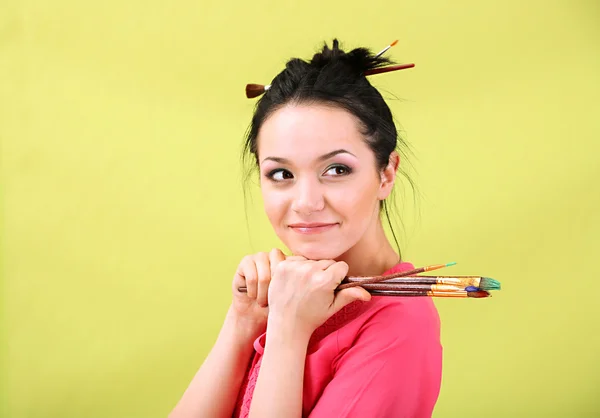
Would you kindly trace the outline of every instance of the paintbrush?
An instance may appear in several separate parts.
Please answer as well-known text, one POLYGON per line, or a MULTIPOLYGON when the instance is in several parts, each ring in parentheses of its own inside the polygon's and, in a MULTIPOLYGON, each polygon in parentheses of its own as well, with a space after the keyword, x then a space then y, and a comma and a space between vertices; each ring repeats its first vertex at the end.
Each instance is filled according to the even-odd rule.
POLYGON ((408 276, 412 276, 421 273, 435 270, 455 265, 457 262, 450 262, 452 263, 433 265, 390 274, 371 277, 348 277, 343 280, 336 290, 342 290, 346 288, 358 286, 369 283, 375 283, 408 276))
MULTIPOLYGON (((409 64, 405 64, 393 65, 385 67, 377 68, 364 71, 363 75, 366 76, 400 70, 411 68, 415 66, 414 62, 409 64)), ((257 97, 261 95, 267 91, 272 85, 264 85, 251 83, 246 85, 246 97, 250 99, 257 97)))
POLYGON ((364 284, 360 286, 369 291, 380 291, 384 290, 403 291, 440 291, 444 292, 465 291, 478 291, 483 289, 469 286, 467 288, 453 285, 439 284, 423 284, 419 283, 413 284, 397 283, 389 283, 384 281, 384 282, 364 284))
POLYGON ((366 70, 364 73, 365 77, 366 76, 383 73, 387 72, 400 70, 409 68, 413 68, 415 66, 414 62, 409 64, 402 64, 394 65, 366 70))
MULTIPOLYGON (((246 97, 250 99, 257 97, 261 95, 270 89, 271 85, 266 85, 251 83, 246 85, 246 97)), ((363 74, 365 76, 383 73, 393 71, 405 69, 414 67, 416 65, 413 63, 409 64, 393 65, 385 67, 377 68, 365 71, 363 74)), ((387 51, 392 47, 397 44, 398 40, 396 40, 377 53, 376 58, 380 56, 387 51)))
POLYGON ((398 40, 396 40, 394 41, 379 52, 375 55, 376 58, 381 56, 382 55, 392 47, 396 45, 398 42, 398 40))
POLYGON ((246 84, 246 94, 247 98, 254 98, 259 96, 266 92, 271 86, 271 85, 250 84, 246 84))
MULTIPOLYGON (((488 277, 474 276, 411 276, 407 277, 393 278, 382 280, 378 280, 387 283, 397 283, 405 285, 410 284, 439 285, 453 285, 463 289, 470 286, 484 290, 500 290, 501 286, 500 282, 494 279, 488 277)), ((359 279, 351 279, 353 286, 361 286, 366 283, 373 283, 373 281, 363 281, 359 279)))
MULTIPOLYGON (((452 262, 452 263, 433 265, 385 275, 376 276, 354 277, 346 277, 336 289, 338 291, 346 288, 358 286, 369 283, 375 283, 417 274, 428 271, 435 270, 451 266, 456 264, 456 262, 452 262)), ((237 290, 243 293, 247 291, 246 287, 239 287, 237 290)))
POLYGON ((470 292, 464 291, 454 291, 450 292, 434 291, 414 291, 410 290, 406 291, 386 290, 381 290, 379 291, 375 290, 368 292, 374 296, 390 296, 413 297, 419 296, 461 298, 482 298, 491 297, 490 293, 484 290, 470 292))

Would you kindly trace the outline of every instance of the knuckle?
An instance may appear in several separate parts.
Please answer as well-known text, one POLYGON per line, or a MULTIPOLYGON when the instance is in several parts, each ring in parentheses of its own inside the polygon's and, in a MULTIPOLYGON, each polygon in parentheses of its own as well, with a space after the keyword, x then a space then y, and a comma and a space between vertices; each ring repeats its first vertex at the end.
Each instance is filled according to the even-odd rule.
POLYGON ((304 277, 309 279, 320 270, 312 263, 306 263, 301 266, 300 271, 304 277))
POLYGON ((311 269, 312 271, 317 272, 322 271, 326 264, 326 262, 316 262, 311 265, 311 269))
POLYGON ((338 264, 338 268, 343 271, 346 272, 349 270, 349 267, 347 263, 343 261, 336 263, 338 264))
POLYGON ((313 274, 319 274, 323 272, 326 267, 326 264, 322 263, 313 263, 310 267, 310 273, 313 274))
POLYGON ((286 273, 288 268, 289 262, 285 261, 283 261, 278 264, 277 265, 274 272, 274 275, 280 275, 286 273))
POLYGON ((241 264, 246 267, 250 266, 254 264, 255 264, 255 256, 253 255, 246 255, 242 260, 241 264))

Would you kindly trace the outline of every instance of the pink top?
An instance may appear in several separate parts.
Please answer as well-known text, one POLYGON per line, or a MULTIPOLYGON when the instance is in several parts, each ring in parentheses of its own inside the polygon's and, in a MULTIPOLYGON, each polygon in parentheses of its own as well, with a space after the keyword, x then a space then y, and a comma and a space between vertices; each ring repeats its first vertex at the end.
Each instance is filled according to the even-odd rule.
MULTIPOLYGON (((314 332, 308 346, 304 379, 302 416, 313 418, 349 417, 364 418, 412 418, 431 417, 440 389, 442 366, 442 347, 440 343, 440 323, 438 313, 430 297, 405 297, 377 296, 366 302, 357 301, 348 305, 332 317, 314 332)), ((266 337, 266 332, 254 341, 255 350, 239 394, 237 405, 234 412, 234 418, 247 418, 262 359, 266 337)), ((403 262, 388 270, 385 274, 413 269, 413 264, 403 262)))

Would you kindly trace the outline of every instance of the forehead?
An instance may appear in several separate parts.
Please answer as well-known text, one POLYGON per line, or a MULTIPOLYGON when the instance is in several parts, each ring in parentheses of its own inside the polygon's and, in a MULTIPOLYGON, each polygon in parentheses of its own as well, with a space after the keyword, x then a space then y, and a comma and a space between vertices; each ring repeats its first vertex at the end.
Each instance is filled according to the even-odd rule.
POLYGON ((258 152, 261 157, 272 154, 308 153, 321 154, 328 152, 333 148, 343 148, 353 152, 360 152, 368 149, 359 128, 359 123, 356 117, 347 111, 341 108, 319 104, 303 105, 296 104, 294 105, 287 105, 276 111, 263 123, 258 136, 258 152))

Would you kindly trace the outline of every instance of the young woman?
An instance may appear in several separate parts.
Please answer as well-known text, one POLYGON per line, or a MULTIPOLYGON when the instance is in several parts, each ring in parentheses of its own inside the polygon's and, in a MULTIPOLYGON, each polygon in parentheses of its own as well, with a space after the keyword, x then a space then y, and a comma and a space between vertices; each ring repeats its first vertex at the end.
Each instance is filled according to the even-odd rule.
POLYGON ((385 274, 414 268, 410 263, 402 261, 386 237, 380 215, 393 188, 400 160, 396 148, 401 145, 389 108, 377 90, 365 79, 364 72, 390 62, 361 47, 345 54, 334 40, 331 50, 326 46, 308 62, 292 58, 257 104, 245 148, 257 165, 265 211, 278 237, 293 255, 287 256, 278 249, 242 258, 232 282, 233 300, 218 339, 170 417, 247 417, 254 418, 309 417, 314 418, 347 417, 430 417, 440 390, 442 354, 439 318, 431 298, 373 296, 360 287, 334 292, 343 277, 385 274), (247 286, 245 294, 237 288, 247 286))

